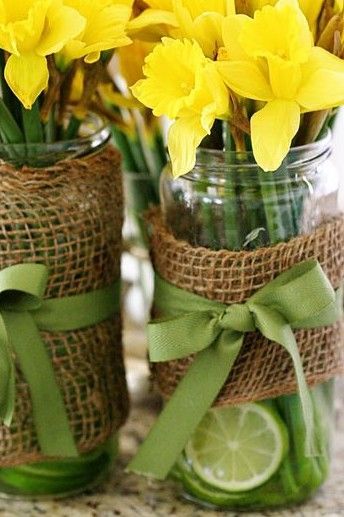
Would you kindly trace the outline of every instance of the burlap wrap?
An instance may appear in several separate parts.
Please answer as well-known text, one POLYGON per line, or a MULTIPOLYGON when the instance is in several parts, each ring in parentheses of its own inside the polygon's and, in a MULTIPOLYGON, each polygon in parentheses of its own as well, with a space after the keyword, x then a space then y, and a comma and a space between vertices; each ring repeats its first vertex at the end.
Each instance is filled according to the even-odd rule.
MULTIPOLYGON (((43 263, 49 267, 50 275, 46 298, 64 297, 89 292, 111 284, 120 277, 121 232, 122 228, 122 186, 119 153, 109 146, 100 152, 84 159, 63 161, 48 169, 28 169, 16 170, 0 162, 0 269, 19 263, 43 263)), ((128 401, 122 355, 120 315, 97 325, 80 331, 55 333, 43 332, 42 335, 52 359, 57 380, 63 395, 70 423, 80 452, 88 452, 105 442, 122 424, 127 414, 128 401)), ((17 366, 16 406, 13 424, 8 428, 0 425, 0 466, 6 466, 42 460, 32 419, 32 410, 28 386, 17 366)))
MULTIPOLYGON (((317 259, 320 263, 335 289, 343 285, 344 273, 344 218, 339 218, 322 226, 310 235, 296 238, 289 242, 251 252, 212 251, 208 249, 193 247, 184 241, 176 240, 166 227, 158 210, 154 209, 147 215, 147 220, 151 225, 151 255, 155 270, 163 279, 180 288, 198 295, 227 304, 244 302, 257 290, 294 265, 308 259, 317 259)), ((269 398, 295 392, 297 388, 293 365, 289 355, 280 345, 270 342, 258 333, 251 333, 246 336, 242 351, 228 379, 217 400, 216 405, 231 405, 269 398)), ((296 336, 307 381, 311 386, 325 381, 344 372, 344 324, 341 322, 331 327, 297 331, 296 336)), ((154 382, 163 396, 169 399, 194 358, 187 359, 151 365, 154 382)), ((295 293, 295 303, 297 303, 297 293, 295 293)))

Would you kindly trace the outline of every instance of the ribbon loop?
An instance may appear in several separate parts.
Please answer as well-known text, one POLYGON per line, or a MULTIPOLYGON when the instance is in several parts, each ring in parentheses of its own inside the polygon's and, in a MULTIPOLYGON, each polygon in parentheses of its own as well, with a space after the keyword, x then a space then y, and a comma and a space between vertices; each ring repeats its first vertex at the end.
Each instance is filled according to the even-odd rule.
POLYGON ((156 362, 167 361, 196 354, 194 361, 171 398, 136 456, 129 466, 129 470, 161 479, 166 477, 202 418, 215 400, 229 375, 242 347, 246 333, 256 330, 271 341, 284 347, 293 361, 303 413, 306 435, 306 449, 310 456, 317 453, 314 420, 314 411, 293 329, 300 328, 308 329, 335 324, 340 318, 343 294, 341 290, 336 294, 321 267, 316 261, 310 260, 295 266, 275 279, 256 293, 245 303, 226 306, 179 289, 158 277, 154 304, 162 314, 170 319, 153 322, 149 326, 150 352, 156 362))
POLYGON ((19 264, 7 268, 0 271, 0 310, 14 311, 18 312, 38 309, 41 305, 46 288, 48 277, 48 271, 46 266, 38 264, 19 264))

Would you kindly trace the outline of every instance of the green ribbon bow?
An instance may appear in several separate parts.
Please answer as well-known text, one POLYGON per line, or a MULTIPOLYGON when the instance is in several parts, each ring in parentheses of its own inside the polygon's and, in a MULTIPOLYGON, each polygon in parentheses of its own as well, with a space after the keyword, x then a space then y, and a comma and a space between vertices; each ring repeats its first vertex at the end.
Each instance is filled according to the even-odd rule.
POLYGON ((317 455, 317 446, 315 437, 313 405, 305 378, 297 343, 292 329, 307 329, 331 325, 341 317, 342 291, 336 294, 318 262, 309 260, 291 268, 257 292, 245 303, 227 306, 201 297, 177 288, 158 277, 156 279, 155 305, 158 311, 170 318, 153 322, 148 326, 151 362, 161 362, 183 358, 197 353, 194 361, 171 398, 136 456, 127 470, 161 479, 166 478, 192 434, 217 397, 227 378, 241 350, 246 333, 258 330, 268 339, 283 346, 292 358, 296 374, 306 430, 307 450, 308 455, 317 455))
POLYGON ((32 403, 33 417, 40 447, 43 453, 48 456, 77 457, 78 453, 70 427, 63 399, 56 379, 51 360, 40 335, 40 329, 53 332, 78 330, 102 322, 118 311, 119 303, 119 283, 106 288, 84 294, 58 299, 43 300, 49 274, 46 266, 38 264, 20 264, 0 270, 0 417, 7 426, 11 425, 15 404, 15 370, 14 357, 18 360, 20 368, 29 386, 32 403))

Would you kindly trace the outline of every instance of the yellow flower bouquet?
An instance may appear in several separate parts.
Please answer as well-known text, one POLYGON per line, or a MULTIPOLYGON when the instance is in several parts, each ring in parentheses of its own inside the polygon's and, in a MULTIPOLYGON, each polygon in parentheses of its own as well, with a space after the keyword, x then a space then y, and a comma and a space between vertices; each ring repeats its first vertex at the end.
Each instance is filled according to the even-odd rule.
POLYGON ((157 117, 166 116, 171 120, 167 141, 170 160, 161 177, 161 211, 153 211, 147 216, 151 226, 152 259, 156 272, 156 289, 153 314, 159 318, 148 326, 153 377, 167 404, 129 469, 163 480, 168 474, 179 480, 188 498, 216 507, 248 510, 299 503, 311 495, 328 477, 333 405, 332 392, 334 375, 342 371, 340 311, 334 308, 341 293, 343 269, 341 246, 343 223, 337 200, 339 175, 331 163, 331 134, 338 108, 344 104, 344 15, 342 2, 317 0, 145 0, 145 8, 128 23, 131 35, 155 45, 143 64, 143 76, 132 88, 133 95, 157 117), (318 261, 328 276, 322 289, 316 277, 321 271, 318 261))
POLYGON ((216 120, 226 121, 229 135, 235 141, 225 149, 252 150, 259 166, 265 171, 276 171, 293 144, 300 145, 312 142, 318 137, 334 109, 343 104, 343 80, 342 41, 343 23, 341 11, 336 5, 331 8, 323 2, 291 1, 284 2, 248 1, 237 2, 237 15, 234 1, 195 2, 178 0, 171 2, 146 2, 154 6, 170 6, 168 11, 150 8, 129 23, 130 30, 144 34, 146 25, 165 23, 170 19, 166 38, 156 46, 145 62, 143 70, 145 78, 138 81, 132 90, 135 96, 157 116, 165 115, 174 121, 169 133, 168 143, 174 177, 190 172, 195 163, 196 151, 206 136, 211 134, 216 120), (279 132, 274 131, 274 120, 279 120, 279 132), (327 87, 324 96, 324 83, 327 87))
POLYGON ((15 3, 6 0, 0 4, 0 53, 1 71, 0 128, 1 142, 6 145, 18 145, 2 158, 17 159, 17 163, 27 163, 30 159, 39 165, 39 154, 37 146, 30 154, 30 144, 50 144, 60 141, 72 140, 88 134, 90 129, 86 127, 79 131, 82 124, 90 112, 97 111, 102 115, 107 114, 105 102, 97 101, 98 95, 97 90, 107 73, 107 66, 115 50, 131 43, 127 29, 128 22, 132 14, 132 0, 29 0, 15 3), (18 156, 21 150, 23 156, 18 156))

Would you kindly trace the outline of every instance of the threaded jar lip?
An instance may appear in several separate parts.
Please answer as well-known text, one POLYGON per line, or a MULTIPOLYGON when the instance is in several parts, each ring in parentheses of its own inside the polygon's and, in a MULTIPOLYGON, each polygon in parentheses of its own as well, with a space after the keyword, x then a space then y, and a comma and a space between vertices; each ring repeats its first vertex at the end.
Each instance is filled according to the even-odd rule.
POLYGON ((285 176, 287 171, 294 174, 296 169, 302 168, 305 172, 309 168, 314 169, 324 161, 331 155, 333 147, 332 133, 329 128, 321 139, 312 143, 300 146, 292 147, 278 170, 274 172, 264 172, 257 163, 254 157, 253 151, 238 152, 236 151, 225 151, 213 149, 197 149, 196 163, 194 169, 187 174, 181 177, 191 181, 197 181, 201 175, 204 179, 204 173, 215 176, 221 177, 227 172, 236 171, 240 168, 247 173, 259 173, 269 175, 273 174, 276 179, 281 176, 285 176))
MULTIPOLYGON (((329 128, 322 138, 315 142, 301 146, 292 147, 279 169, 274 172, 265 172, 260 168, 255 159, 252 151, 242 152, 207 149, 197 149, 196 165, 193 170, 174 181, 181 181, 200 182, 219 186, 225 185, 228 180, 228 175, 234 174, 238 179, 241 186, 245 186, 246 181, 251 184, 253 179, 259 177, 260 182, 267 183, 271 182, 278 183, 289 182, 301 175, 305 179, 311 179, 319 173, 321 164, 327 160, 332 154, 333 144, 332 133, 329 128)), ((167 165, 166 172, 170 174, 170 164, 167 165)))
MULTIPOLYGON (((197 152, 196 166, 210 165, 215 168, 218 166, 235 167, 239 165, 260 169, 254 157, 253 151, 244 151, 244 152, 207 149, 198 149, 197 152), (208 162, 211 157, 212 163, 208 162)), ((318 141, 300 146, 292 147, 282 164, 281 168, 293 168, 308 162, 316 160, 328 155, 332 150, 332 133, 329 128, 323 137, 318 141)))
POLYGON ((25 165, 36 167, 49 167, 60 161, 67 159, 76 159, 91 154, 105 146, 109 142, 112 133, 110 124, 105 118, 94 113, 90 113, 82 124, 80 130, 82 136, 69 140, 60 140, 53 142, 23 143, 14 144, 0 143, 0 161, 6 162, 16 167, 21 167, 25 165))

